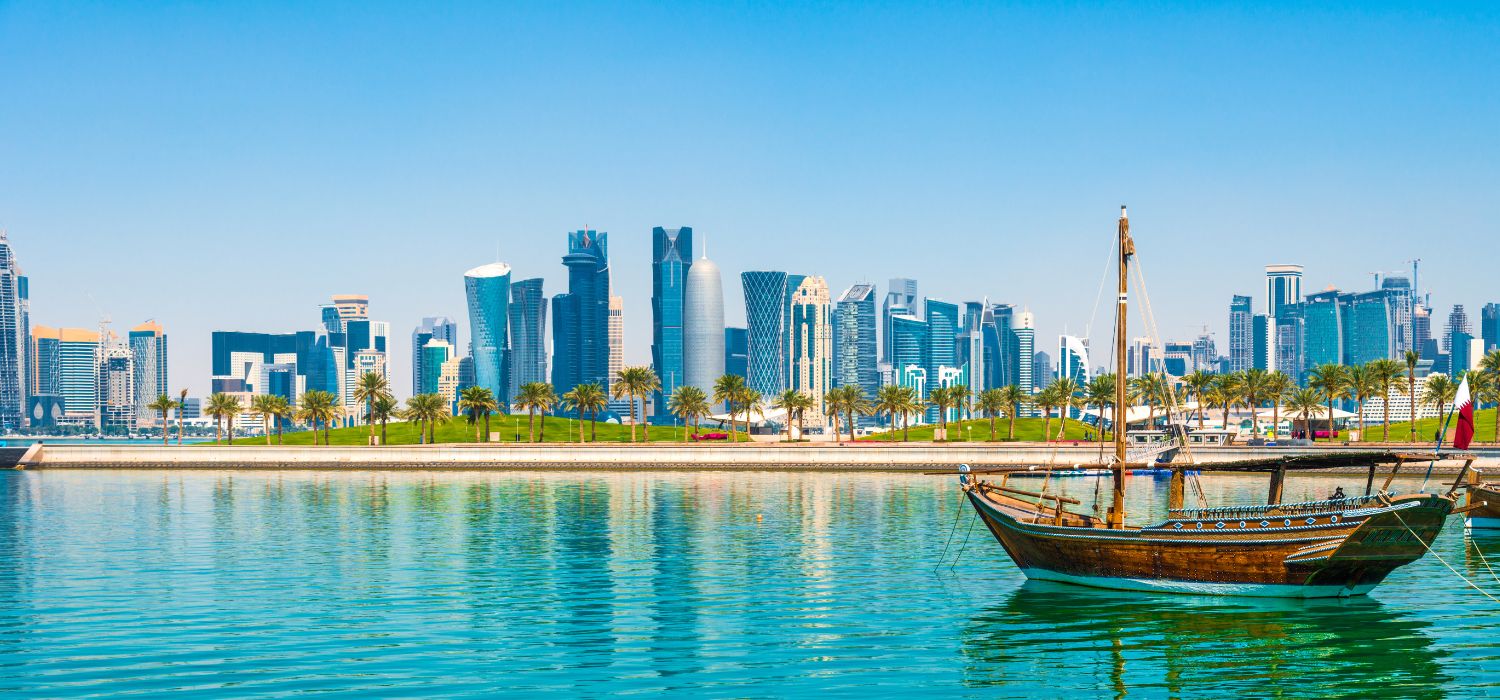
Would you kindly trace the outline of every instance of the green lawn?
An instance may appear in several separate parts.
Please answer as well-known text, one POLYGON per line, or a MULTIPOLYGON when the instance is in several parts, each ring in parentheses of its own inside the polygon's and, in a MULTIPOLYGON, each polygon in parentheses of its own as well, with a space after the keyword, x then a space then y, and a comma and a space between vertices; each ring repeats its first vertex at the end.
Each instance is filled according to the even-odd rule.
MULTIPOLYGON (((545 423, 545 441, 549 443, 577 442, 579 438, 579 420, 553 417, 537 420, 538 429, 545 423)), ((525 442, 527 438, 527 419, 525 415, 517 416, 496 415, 490 418, 490 431, 499 433, 502 442, 513 442, 518 434, 520 441, 525 442)), ((436 428, 436 443, 475 443, 475 427, 468 424, 464 418, 458 418, 436 428)), ((415 423, 393 422, 386 426, 387 445, 410 445, 419 443, 415 423)), ((331 445, 367 445, 369 427, 361 426, 332 429, 329 433, 331 445)), ((599 422, 596 426, 596 435, 599 442, 630 443, 631 427, 599 422)), ((650 437, 652 442, 683 441, 684 429, 662 426, 650 426, 650 437)), ((283 433, 283 444, 296 445, 308 445, 313 443, 313 432, 283 433)), ((235 444, 265 444, 265 437, 237 437, 235 444)), ((645 441, 645 426, 638 426, 636 432, 638 441, 645 441)), ((590 424, 585 420, 582 424, 586 439, 590 424)), ((701 432, 726 432, 705 426, 701 432)), ((375 430, 378 437, 381 428, 377 423, 375 430)), ((740 441, 746 441, 747 437, 740 435, 740 441)), ((322 444, 321 432, 317 441, 322 444)))
MULTIPOLYGON (((1490 443, 1495 441, 1495 408, 1475 411, 1475 444, 1490 443)), ((1405 416, 1392 415, 1390 429, 1390 442, 1411 442, 1410 424, 1405 416)), ((1430 445, 1439 427, 1439 420, 1436 418, 1418 419, 1416 432, 1417 438, 1421 443, 1430 445)), ((1376 424, 1362 428, 1362 442, 1378 442, 1383 439, 1382 425, 1376 424)), ((1449 421, 1448 434, 1444 441, 1445 446, 1449 444, 1456 429, 1456 417, 1449 421)), ((1342 435, 1337 442, 1343 442, 1342 435)))
MULTIPOLYGON (((949 423, 949 441, 962 441, 971 439, 975 441, 990 441, 989 419, 972 419, 962 423, 954 422, 949 423)), ((1015 423, 1015 437, 1017 441, 1043 441, 1044 420, 1040 418, 1020 418, 1015 423)), ((1093 431, 1077 421, 1069 419, 1064 439, 1085 441, 1094 439, 1093 431)), ((936 425, 913 425, 908 433, 911 441, 932 441, 936 425)), ((1008 419, 997 418, 995 422, 996 436, 1001 441, 1008 439, 1008 419)), ((890 434, 884 432, 859 439, 863 441, 890 441, 890 434)), ((1055 418, 1050 423, 1050 437, 1055 437, 1059 426, 1059 420, 1055 418)), ((902 432, 898 430, 894 432, 896 441, 902 441, 902 432)))

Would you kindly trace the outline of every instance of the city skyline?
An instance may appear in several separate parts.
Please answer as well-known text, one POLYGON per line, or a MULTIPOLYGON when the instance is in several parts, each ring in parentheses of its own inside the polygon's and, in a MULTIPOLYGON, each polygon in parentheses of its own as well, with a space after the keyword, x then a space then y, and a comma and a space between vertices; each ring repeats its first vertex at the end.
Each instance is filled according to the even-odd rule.
MULTIPOLYGON (((31 317, 50 326, 91 328, 106 314, 124 328, 155 317, 172 333, 172 384, 206 394, 212 330, 294 332, 330 293, 357 290, 403 335, 425 316, 467 317, 454 275, 499 258, 553 294, 568 288, 553 237, 585 227, 613 232, 613 292, 624 298, 626 361, 648 364, 651 333, 649 253, 651 227, 690 225, 724 272, 727 325, 745 323, 733 277, 744 270, 791 269, 825 277, 834 295, 856 283, 915 278, 925 295, 957 303, 985 297, 1034 312, 1041 349, 1089 324, 1117 204, 1128 203, 1163 338, 1192 339, 1206 323, 1226 350, 1223 304, 1234 293, 1260 299, 1264 264, 1304 264, 1304 296, 1327 287, 1367 289, 1371 270, 1398 271, 1419 256, 1440 326, 1455 302, 1475 316, 1490 299, 1484 243, 1497 233, 1486 205, 1500 178, 1495 74, 1454 56, 1493 52, 1494 7, 1376 8, 1352 17, 1286 7, 1135 12, 1047 8, 871 8, 839 13, 803 7, 587 13, 545 8, 468 8, 446 17, 409 9, 360 20, 360 29, 329 45, 332 11, 278 6, 61 10, 41 4, 0 8, 0 41, 14 70, 0 124, 0 217, 33 284, 31 317), (611 60, 604 65, 561 48, 583 30, 611 60), (274 56, 247 36, 282 36, 274 56), (608 120, 561 105, 606 105, 608 120), (276 285, 257 285, 257 273, 275 264, 276 285), (169 293, 145 285, 150 276, 172 280, 169 293), (144 274, 110 274, 123 260, 144 274)), ((410 347, 396 342, 389 358, 398 391, 409 387, 410 347)))

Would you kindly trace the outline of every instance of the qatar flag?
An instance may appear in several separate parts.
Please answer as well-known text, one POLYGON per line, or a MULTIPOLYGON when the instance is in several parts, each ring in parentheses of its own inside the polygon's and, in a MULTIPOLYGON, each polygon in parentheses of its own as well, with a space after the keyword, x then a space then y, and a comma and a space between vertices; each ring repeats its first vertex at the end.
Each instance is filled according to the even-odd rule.
POLYGON ((1454 402, 1454 410, 1459 418, 1453 443, 1455 450, 1466 450, 1469 446, 1474 435, 1474 408, 1466 375, 1459 386, 1454 402))

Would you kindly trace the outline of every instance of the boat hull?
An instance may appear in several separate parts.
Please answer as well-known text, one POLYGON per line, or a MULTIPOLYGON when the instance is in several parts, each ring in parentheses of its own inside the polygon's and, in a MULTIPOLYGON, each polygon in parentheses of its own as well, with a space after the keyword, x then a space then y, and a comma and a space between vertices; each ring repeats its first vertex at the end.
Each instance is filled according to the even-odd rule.
POLYGON ((1467 503, 1472 509, 1465 512, 1465 523, 1467 528, 1483 530, 1500 530, 1500 489, 1488 484, 1470 486, 1467 491, 1467 503))
POLYGON ((967 496, 990 531, 1028 578, 1115 589, 1197 594, 1304 598, 1343 597, 1366 594, 1396 568, 1421 557, 1451 511, 1453 502, 1440 496, 1411 496, 1373 507, 1302 510, 1293 514, 1269 508, 1207 513, 1211 517, 1178 518, 1150 528, 1113 530, 1100 527, 1094 521, 1063 523, 1051 512, 1039 512, 1032 503, 971 487, 967 496))

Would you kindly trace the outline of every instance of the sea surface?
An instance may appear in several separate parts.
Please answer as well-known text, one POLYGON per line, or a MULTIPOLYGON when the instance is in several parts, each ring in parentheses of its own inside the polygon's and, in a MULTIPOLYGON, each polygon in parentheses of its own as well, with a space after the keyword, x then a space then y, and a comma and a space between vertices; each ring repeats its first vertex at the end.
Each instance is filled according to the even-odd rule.
MULTIPOLYGON (((0 697, 441 697, 664 694, 698 697, 921 696, 1016 697, 1468 697, 1500 695, 1500 605, 1463 583, 1460 574, 1500 598, 1500 538, 1469 540, 1456 517, 1438 539, 1433 555, 1396 572, 1368 598, 1306 602, 1122 593, 1026 582, 960 499, 952 477, 887 474, 408 472, 8 471, 0 473, 0 697)), ((1263 478, 1211 475, 1201 485, 1214 506, 1264 498, 1263 478)), ((1287 499, 1326 497, 1337 484, 1354 493, 1362 478, 1292 477, 1287 499)), ((1132 476, 1129 506, 1143 518, 1164 498, 1165 482, 1132 476)), ((1092 504, 1096 479, 1070 478, 1052 483, 1092 504)))

